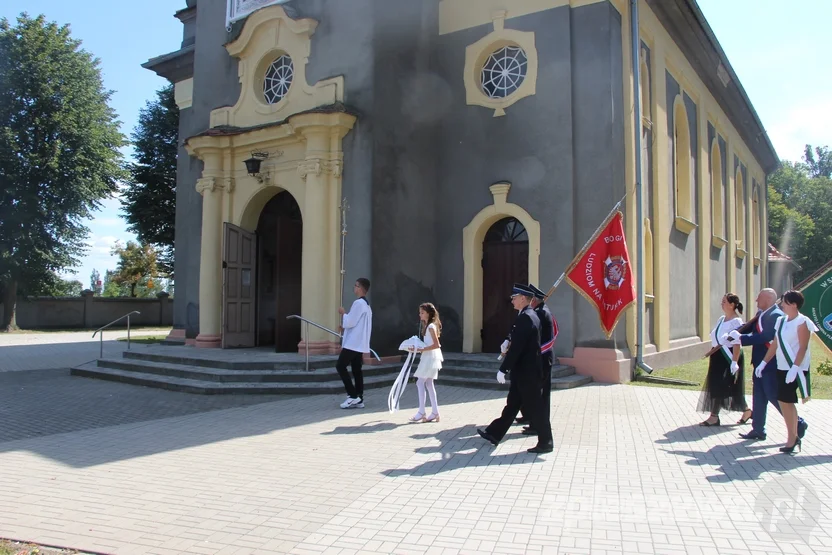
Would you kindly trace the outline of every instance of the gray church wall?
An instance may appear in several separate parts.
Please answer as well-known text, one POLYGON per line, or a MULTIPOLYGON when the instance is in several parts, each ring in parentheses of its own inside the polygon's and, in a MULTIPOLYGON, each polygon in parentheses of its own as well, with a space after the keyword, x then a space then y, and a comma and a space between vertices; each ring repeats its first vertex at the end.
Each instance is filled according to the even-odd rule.
MULTIPOLYGON (((494 27, 486 25, 438 37, 436 64, 441 77, 451 85, 453 109, 443 121, 439 136, 440 185, 436 213, 439 240, 437 289, 439 299, 462 318, 464 295, 462 247, 462 230, 480 210, 494 203, 489 187, 496 182, 506 181, 512 184, 507 201, 525 209, 541 225, 541 241, 539 287, 547 291, 623 193, 623 123, 620 112, 622 90, 620 22, 616 12, 607 4, 574 9, 563 7, 505 21, 507 28, 534 32, 539 62, 536 96, 523 99, 508 108, 504 117, 493 117, 493 109, 466 105, 462 76, 466 47, 490 33, 494 27)), ((570 355, 576 342, 587 345, 606 342, 593 307, 564 282, 547 303, 561 324, 556 350, 559 355, 570 355)), ((617 331, 623 345, 623 325, 617 331)))
MULTIPOLYGON (((668 208, 670 226, 668 238, 670 245, 669 251, 670 291, 670 340, 697 336, 698 290, 697 240, 700 232, 698 228, 689 234, 679 231, 673 223, 675 215, 674 198, 676 191, 673 168, 675 164, 672 145, 674 138, 675 114, 672 110, 668 110, 668 141, 671 146, 668 150, 669 159, 668 164, 670 174, 667 184, 671 188, 670 201, 668 208)), ((697 107, 685 93, 683 97, 687 114, 690 137, 691 160, 694 170, 692 180, 693 208, 694 220, 697 213, 696 195, 698 171, 697 164, 698 155, 697 150, 697 107)), ((675 98, 680 92, 679 83, 667 72, 667 106, 673 106, 675 98)), ((664 239, 659 235, 659 241, 664 239)))
POLYGON ((432 71, 432 52, 438 29, 438 3, 404 0, 374 2, 373 19, 372 106, 364 118, 372 134, 372 262, 374 326, 372 343, 389 354, 395 353, 400 342, 418 331, 418 305, 429 301, 437 305, 443 325, 442 344, 444 349, 454 350, 453 338, 458 335, 459 321, 452 310, 447 310, 436 297, 436 267, 437 227, 435 223, 436 199, 439 186, 437 172, 437 125, 451 105, 447 102, 450 86, 432 71))

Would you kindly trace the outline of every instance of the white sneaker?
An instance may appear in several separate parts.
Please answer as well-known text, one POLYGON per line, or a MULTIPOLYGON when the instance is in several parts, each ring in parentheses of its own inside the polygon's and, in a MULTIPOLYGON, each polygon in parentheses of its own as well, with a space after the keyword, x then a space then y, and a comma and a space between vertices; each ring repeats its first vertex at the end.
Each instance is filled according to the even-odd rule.
POLYGON ((360 398, 355 398, 349 397, 339 406, 343 409, 354 408, 364 408, 363 400, 360 398))

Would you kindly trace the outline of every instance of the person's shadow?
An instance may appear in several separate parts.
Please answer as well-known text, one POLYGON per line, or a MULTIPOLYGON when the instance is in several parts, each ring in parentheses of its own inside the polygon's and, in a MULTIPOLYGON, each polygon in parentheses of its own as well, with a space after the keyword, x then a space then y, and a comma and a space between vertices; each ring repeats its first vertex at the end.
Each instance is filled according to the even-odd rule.
MULTIPOLYGON (((451 429, 442 431, 437 434, 416 434, 410 437, 419 440, 439 439, 439 445, 432 445, 418 448, 414 451, 419 454, 438 455, 410 469, 390 469, 381 472, 387 477, 434 475, 467 467, 508 465, 533 463, 537 459, 537 455, 525 452, 496 455, 491 454, 495 446, 482 439, 476 431, 476 425, 470 424, 451 429)), ((518 434, 506 435, 503 441, 510 439, 518 434)))
POLYGON ((356 426, 339 426, 329 431, 323 432, 319 435, 340 435, 361 434, 388 431, 395 429, 399 426, 399 424, 381 421, 372 421, 356 426))

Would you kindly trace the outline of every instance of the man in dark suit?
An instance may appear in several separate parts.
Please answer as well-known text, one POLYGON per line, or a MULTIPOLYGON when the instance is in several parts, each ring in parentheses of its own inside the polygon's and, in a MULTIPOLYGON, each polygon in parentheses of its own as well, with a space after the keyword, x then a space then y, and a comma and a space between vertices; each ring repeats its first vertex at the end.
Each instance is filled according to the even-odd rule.
MULTIPOLYGON (((540 322, 541 352, 542 382, 541 409, 543 418, 550 423, 551 391, 551 374, 554 361, 555 323, 554 317, 545 303, 545 293, 532 284, 527 285, 534 295, 531 306, 537 315, 540 322)), ((531 425, 523 429, 523 435, 537 435, 537 431, 531 425)))
MULTIPOLYGON (((751 367, 756 369, 766 354, 775 334, 775 322, 784 313, 776 306, 777 294, 773 289, 768 288, 760 291, 756 300, 758 310, 757 315, 739 329, 728 333, 734 344, 739 343, 743 346, 752 345, 751 367)), ((767 406, 770 401, 779 412, 780 410, 777 395, 779 386, 776 359, 772 359, 759 376, 755 373, 753 380, 753 403, 752 413, 753 423, 751 432, 739 435, 742 439, 761 440, 766 439, 765 425, 767 414, 767 406)), ((800 417, 798 423, 798 435, 801 439, 805 434, 808 424, 800 417)))
POLYGON ((530 305, 534 292, 525 285, 515 284, 512 293, 511 302, 518 314, 511 336, 511 343, 497 375, 497 381, 504 384, 507 373, 511 382, 506 404, 500 417, 492 422, 485 430, 477 429, 480 436, 495 445, 502 440, 522 406, 530 420, 533 428, 537 430, 538 444, 527 451, 531 453, 548 453, 553 451, 553 441, 550 423, 547 419, 543 418, 541 402, 541 385, 542 377, 540 345, 540 320, 530 305))

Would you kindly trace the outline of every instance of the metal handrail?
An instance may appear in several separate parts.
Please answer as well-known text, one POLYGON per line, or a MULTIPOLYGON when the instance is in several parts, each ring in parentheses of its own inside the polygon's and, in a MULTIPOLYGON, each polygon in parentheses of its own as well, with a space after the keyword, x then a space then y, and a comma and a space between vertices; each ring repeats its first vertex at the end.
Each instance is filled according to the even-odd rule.
MULTIPOLYGON (((299 315, 288 315, 286 319, 296 319, 300 320, 306 324, 305 342, 306 360, 306 371, 309 372, 309 324, 339 338, 343 338, 342 334, 341 334, 314 322, 299 315)), ((371 352, 380 363, 381 359, 377 353, 372 349, 370 349, 371 352)))
MULTIPOLYGON (((130 316, 133 314, 141 314, 140 311, 133 311, 122 316, 102 327, 96 330, 93 334, 92 339, 99 333, 127 317, 127 333, 128 345, 127 347, 130 351, 130 316)), ((103 333, 101 333, 100 338, 100 358, 103 358, 103 333)))

